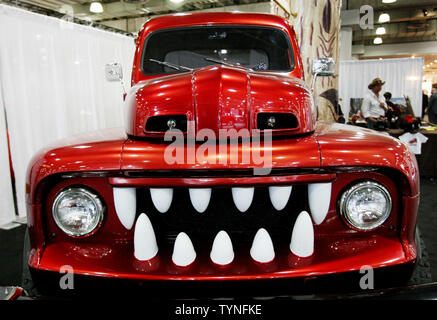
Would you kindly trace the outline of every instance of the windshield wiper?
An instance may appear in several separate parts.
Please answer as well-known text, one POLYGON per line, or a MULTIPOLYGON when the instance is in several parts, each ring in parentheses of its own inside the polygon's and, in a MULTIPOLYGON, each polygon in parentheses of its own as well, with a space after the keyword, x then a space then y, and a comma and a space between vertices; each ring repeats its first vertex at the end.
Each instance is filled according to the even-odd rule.
POLYGON ((202 55, 203 59, 207 61, 213 62, 215 63, 224 65, 234 67, 240 67, 246 69, 250 71, 254 71, 251 68, 247 67, 244 66, 238 63, 230 63, 222 60, 209 57, 205 56, 202 55))
POLYGON ((154 59, 149 59, 149 61, 154 62, 161 65, 174 69, 180 71, 192 71, 194 70, 187 67, 181 66, 174 64, 173 64, 169 62, 161 61, 154 59))

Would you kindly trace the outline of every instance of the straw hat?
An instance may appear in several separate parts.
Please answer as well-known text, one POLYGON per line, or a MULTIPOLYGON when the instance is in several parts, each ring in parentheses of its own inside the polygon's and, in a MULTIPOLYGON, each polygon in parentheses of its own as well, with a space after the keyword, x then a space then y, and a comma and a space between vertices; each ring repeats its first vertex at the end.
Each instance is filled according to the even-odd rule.
POLYGON ((379 85, 383 85, 386 83, 384 82, 379 78, 375 78, 369 85, 368 87, 370 90, 374 88, 374 87, 379 85))

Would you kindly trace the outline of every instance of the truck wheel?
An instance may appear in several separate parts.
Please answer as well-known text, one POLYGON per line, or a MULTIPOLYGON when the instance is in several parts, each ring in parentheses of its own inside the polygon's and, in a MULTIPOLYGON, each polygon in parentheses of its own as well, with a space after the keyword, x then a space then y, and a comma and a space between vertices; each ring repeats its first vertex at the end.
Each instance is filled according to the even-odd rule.
POLYGON ((30 242, 28 230, 26 227, 25 238, 24 236, 23 255, 23 259, 22 278, 22 282, 21 286, 25 291, 27 295, 33 297, 38 295, 38 292, 36 288, 29 268, 28 264, 30 248, 30 242))
POLYGON ((416 232, 417 259, 416 266, 412 276, 408 284, 411 285, 416 285, 430 283, 432 282, 432 277, 429 260, 429 255, 422 237, 418 228, 417 227, 416 232))

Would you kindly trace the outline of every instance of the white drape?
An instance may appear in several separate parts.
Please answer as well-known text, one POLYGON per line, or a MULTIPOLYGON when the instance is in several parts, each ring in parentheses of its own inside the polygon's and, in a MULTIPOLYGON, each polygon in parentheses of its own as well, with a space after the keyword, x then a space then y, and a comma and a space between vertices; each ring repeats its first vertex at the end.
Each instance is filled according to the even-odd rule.
POLYGON ((0 201, 1 205, 0 216, 0 226, 1 226, 13 220, 15 215, 15 209, 13 199, 13 194, 11 180, 7 139, 6 123, 1 86, 0 89, 0 201))
POLYGON ((75 133, 123 125, 122 90, 120 83, 106 82, 104 74, 105 64, 117 61, 123 64, 125 84, 129 84, 134 51, 134 39, 125 36, 67 22, 7 6, 0 5, 0 84, 3 90, 4 104, 7 112, 12 156, 17 188, 18 208, 20 216, 25 215, 25 175, 28 162, 36 151, 57 139, 67 137, 75 133))
POLYGON ((422 83, 424 58, 403 58, 401 59, 365 60, 340 61, 339 84, 339 97, 343 100, 341 104, 343 112, 346 116, 349 114, 351 98, 363 98, 368 88, 368 86, 374 78, 380 78, 387 83, 383 87, 383 93, 388 91, 392 93, 393 98, 399 98, 405 96, 410 96, 413 109, 416 116, 421 116, 422 104, 422 83))

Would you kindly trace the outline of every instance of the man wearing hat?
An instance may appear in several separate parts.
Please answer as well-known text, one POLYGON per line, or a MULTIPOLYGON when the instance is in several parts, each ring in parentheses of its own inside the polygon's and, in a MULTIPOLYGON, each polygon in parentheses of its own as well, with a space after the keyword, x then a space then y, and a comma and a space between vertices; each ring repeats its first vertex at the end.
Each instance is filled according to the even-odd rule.
POLYGON ((385 99, 381 93, 382 87, 385 83, 380 78, 376 78, 368 86, 369 90, 364 98, 361 109, 364 118, 366 119, 368 128, 373 129, 377 128, 378 121, 384 121, 388 119, 385 116, 386 112, 388 108, 386 104, 385 99))
POLYGON ((437 83, 432 85, 432 95, 429 102, 428 112, 429 122, 433 124, 437 125, 437 83))

